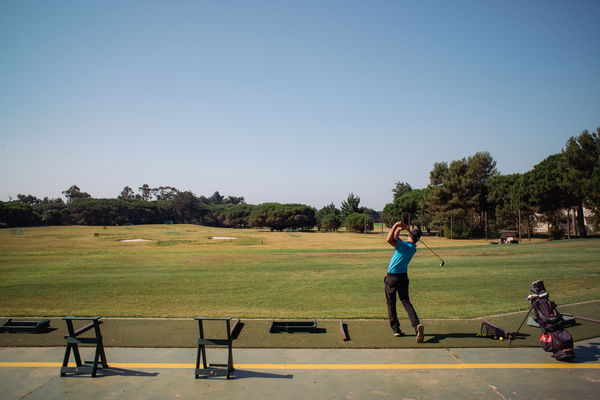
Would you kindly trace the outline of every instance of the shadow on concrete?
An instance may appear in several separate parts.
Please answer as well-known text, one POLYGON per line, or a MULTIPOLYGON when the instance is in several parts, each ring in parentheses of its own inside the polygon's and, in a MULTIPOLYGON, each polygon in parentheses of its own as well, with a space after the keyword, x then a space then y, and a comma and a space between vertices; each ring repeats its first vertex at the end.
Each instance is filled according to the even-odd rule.
POLYGON ((143 377, 154 377, 160 374, 157 372, 145 372, 133 370, 118 368, 110 367, 102 370, 104 376, 120 376, 143 377))
MULTIPOLYGON (((120 368, 108 367, 110 368, 98 368, 97 376, 92 378, 100 378, 112 376, 139 377, 155 377, 160 374, 157 372, 145 372, 120 368)), ((61 378, 89 378, 92 376, 88 373, 89 374, 68 374, 61 378)))
POLYGON ((293 379, 293 374, 278 374, 259 372, 254 371, 246 370, 235 369, 234 375, 232 379, 258 378, 281 379, 293 379))
POLYGON ((574 349, 576 356, 575 361, 576 363, 585 362, 592 362, 600 360, 600 342, 592 342, 587 345, 577 345, 574 349))

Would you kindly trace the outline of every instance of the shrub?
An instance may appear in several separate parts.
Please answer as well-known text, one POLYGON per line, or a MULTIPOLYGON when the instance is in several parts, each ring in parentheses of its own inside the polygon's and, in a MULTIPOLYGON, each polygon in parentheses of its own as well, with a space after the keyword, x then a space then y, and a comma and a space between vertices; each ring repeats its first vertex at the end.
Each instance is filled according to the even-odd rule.
POLYGON ((323 216, 321 220, 320 225, 321 229, 326 232, 330 232, 337 231, 341 225, 341 219, 338 215, 332 214, 328 214, 324 216, 323 216))
POLYGON ((373 221, 370 215, 366 214, 358 213, 355 213, 348 215, 344 221, 344 224, 347 229, 352 232, 358 232, 363 233, 367 231, 373 230, 373 221))

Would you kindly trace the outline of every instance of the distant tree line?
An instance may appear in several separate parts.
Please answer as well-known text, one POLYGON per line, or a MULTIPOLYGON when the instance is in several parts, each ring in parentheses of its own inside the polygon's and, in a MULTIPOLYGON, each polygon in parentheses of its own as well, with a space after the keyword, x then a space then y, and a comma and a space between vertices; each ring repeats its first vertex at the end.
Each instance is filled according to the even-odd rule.
POLYGON ((116 199, 96 199, 75 185, 62 192, 67 201, 18 194, 16 201, 0 202, 0 227, 47 225, 105 225, 175 223, 190 223, 210 226, 239 228, 266 227, 272 230, 308 230, 316 228, 326 232, 336 231, 343 227, 352 232, 372 231, 374 223, 382 221, 389 226, 399 219, 428 231, 434 230, 450 238, 482 237, 497 234, 500 230, 521 230, 531 234, 536 223, 543 222, 549 224, 551 233, 556 238, 564 233, 562 228, 571 211, 580 236, 587 236, 583 210, 584 206, 592 212, 596 232, 600 218, 600 127, 595 132, 583 131, 579 136, 569 138, 561 153, 551 155, 523 174, 501 175, 496 168, 496 162, 488 152, 480 152, 463 159, 447 162, 435 162, 429 175, 430 183, 425 189, 413 189, 408 183, 398 182, 393 189, 393 202, 386 205, 381 213, 360 205, 360 198, 352 193, 337 207, 332 203, 318 210, 303 204, 264 203, 257 205, 246 204, 244 197, 224 196, 215 191, 209 198, 168 186, 153 188, 145 184, 134 190, 126 185, 116 199))
POLYGON ((0 227, 51 225, 106 225, 180 223, 188 223, 219 227, 243 228, 256 227, 266 227, 272 230, 310 230, 316 226, 325 231, 334 231, 343 226, 352 231, 361 232, 373 229, 373 221, 377 214, 372 210, 359 206, 360 198, 352 194, 343 203, 340 210, 332 204, 319 211, 312 207, 301 204, 264 203, 259 205, 246 204, 244 197, 224 196, 215 191, 211 197, 197 196, 189 191, 182 191, 170 186, 152 188, 145 183, 137 192, 127 185, 117 198, 96 199, 75 185, 62 192, 67 200, 46 198, 40 199, 31 195, 18 195, 16 201, 0 202, 0 227))
POLYGON ((429 230, 434 229, 451 238, 482 237, 488 234, 495 234, 502 230, 516 230, 521 228, 524 233, 531 234, 535 225, 540 222, 549 224, 551 236, 558 238, 564 234, 563 226, 568 223, 571 212, 578 234, 583 237, 587 236, 583 208, 589 209, 594 217, 593 229, 597 232, 600 219, 600 127, 595 132, 583 131, 579 136, 569 138, 561 153, 551 155, 523 174, 501 175, 496 168, 496 162, 488 152, 479 152, 467 158, 450 162, 436 162, 430 173, 430 183, 427 188, 413 190, 408 183, 398 182, 393 190, 394 201, 383 208, 382 219, 389 225, 399 219, 429 230))

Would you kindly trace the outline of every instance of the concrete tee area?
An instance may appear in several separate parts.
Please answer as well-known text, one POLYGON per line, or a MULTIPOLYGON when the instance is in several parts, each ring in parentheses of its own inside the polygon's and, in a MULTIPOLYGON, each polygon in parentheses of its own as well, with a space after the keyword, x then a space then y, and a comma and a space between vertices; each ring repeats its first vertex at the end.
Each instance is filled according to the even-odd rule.
MULTIPOLYGON (((85 375, 60 377, 60 368, 65 348, 0 347, 0 399, 142 399, 302 399, 517 399, 600 399, 600 338, 575 343, 577 358, 573 363, 558 362, 540 348, 432 349, 234 349, 233 353, 235 369, 231 380, 221 377, 195 379, 194 375, 196 349, 106 348, 109 369, 100 370, 95 378, 85 375)), ((226 350, 208 349, 207 359, 211 363, 226 363, 226 350)), ((84 360, 92 358, 93 348, 84 348, 81 353, 84 360)))

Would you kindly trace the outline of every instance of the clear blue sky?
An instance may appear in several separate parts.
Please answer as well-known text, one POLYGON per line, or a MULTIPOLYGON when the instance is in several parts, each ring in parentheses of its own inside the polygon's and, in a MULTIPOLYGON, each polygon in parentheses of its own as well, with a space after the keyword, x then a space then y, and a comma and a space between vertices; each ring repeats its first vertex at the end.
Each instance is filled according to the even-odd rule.
POLYGON ((379 210, 392 199, 392 189, 399 180, 418 188, 426 187, 434 162, 456 160, 484 150, 492 154, 501 173, 525 172, 549 155, 560 152, 569 137, 600 126, 600 0, 444 1, 225 1, 1 0, 0 5, 0 201, 21 194, 56 197, 73 184, 95 197, 116 197, 125 186, 171 186, 209 196, 216 190, 223 195, 244 196, 248 203, 299 202, 319 208, 332 202, 338 206, 351 192, 361 197, 361 205, 379 210))

